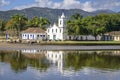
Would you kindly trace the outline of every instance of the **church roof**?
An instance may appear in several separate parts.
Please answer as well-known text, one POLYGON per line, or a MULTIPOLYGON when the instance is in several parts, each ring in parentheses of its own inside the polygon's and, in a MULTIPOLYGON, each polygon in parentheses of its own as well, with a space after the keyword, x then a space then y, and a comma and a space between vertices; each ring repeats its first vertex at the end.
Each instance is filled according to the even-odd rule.
POLYGON ((65 18, 64 12, 63 14, 62 12, 61 18, 65 18))
POLYGON ((45 33, 45 30, 38 28, 29 28, 23 31, 21 32, 24 33, 45 33))
POLYGON ((113 31, 111 32, 105 34, 114 35, 120 35, 120 31, 113 31))

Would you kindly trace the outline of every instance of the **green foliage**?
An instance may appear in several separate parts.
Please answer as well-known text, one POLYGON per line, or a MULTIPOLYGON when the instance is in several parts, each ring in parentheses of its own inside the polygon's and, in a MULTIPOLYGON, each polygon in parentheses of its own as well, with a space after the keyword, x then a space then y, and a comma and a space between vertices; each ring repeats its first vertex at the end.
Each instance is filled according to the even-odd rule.
POLYGON ((21 15, 15 14, 17 15, 13 15, 11 18, 13 22, 13 24, 11 25, 15 26, 13 27, 17 29, 15 30, 20 30, 18 29, 22 30, 26 29, 26 22, 28 21, 27 17, 23 16, 25 15, 21 15))
POLYGON ((82 21, 82 16, 80 14, 76 13, 77 14, 72 15, 72 19, 67 21, 67 27, 66 25, 67 33, 70 35, 79 35, 83 34, 84 29, 82 21))
POLYGON ((81 18, 83 17, 79 15, 81 14, 77 14, 77 13, 73 15, 71 20, 68 20, 67 23, 67 31, 68 35, 93 35, 95 38, 96 41, 96 37, 99 35, 102 35, 107 32, 114 31, 119 31, 120 29, 120 14, 101 14, 94 16, 95 17, 90 16, 83 18, 81 18))
POLYGON ((42 18, 44 17, 37 18, 36 16, 34 17, 30 20, 28 21, 27 26, 30 27, 40 27, 42 29, 46 29, 46 25, 50 24, 50 21, 46 18, 42 18))
POLYGON ((69 53, 65 55, 64 59, 65 63, 64 61, 65 68, 71 68, 77 71, 83 68, 84 67, 91 67, 101 69, 106 69, 104 68, 109 69, 119 69, 120 67, 119 63, 120 59, 120 58, 119 56, 115 56, 114 54, 114 50, 113 53, 111 50, 110 52, 104 51, 100 51, 98 55, 97 52, 97 51, 92 52, 82 51, 76 51, 72 52, 73 51, 69 52, 69 53), (111 55, 112 54, 114 55, 111 55))
MULTIPOLYGON (((82 69, 83 67, 96 68, 100 70, 105 69, 115 70, 119 70, 120 68, 120 63, 119 65, 120 59, 120 55, 115 53, 117 51, 65 51, 63 54, 62 60, 63 64, 63 69, 72 69, 76 71, 78 71, 82 69)), ((15 71, 17 73, 21 71, 23 71, 27 69, 27 67, 31 67, 38 70, 43 71, 45 71, 53 65, 50 60, 49 62, 45 56, 45 54, 28 54, 24 53, 26 54, 16 51, 0 51, 0 62, 9 63, 11 67, 11 69, 15 71)))
MULTIPOLYGON (((46 71, 49 66, 49 64, 45 57, 36 58, 35 59, 33 55, 30 57, 24 56, 26 55, 19 53, 21 52, 14 51, 8 52, 10 51, 7 52, 3 51, 5 52, 0 52, 0 62, 6 62, 10 64, 13 71, 14 70, 16 73, 27 69, 28 65, 31 67, 33 67, 38 70, 39 69, 41 71, 46 71)), ((42 54, 41 56, 43 56, 42 54)))
POLYGON ((5 29, 5 21, 1 20, 0 21, 0 31, 4 31, 5 29))

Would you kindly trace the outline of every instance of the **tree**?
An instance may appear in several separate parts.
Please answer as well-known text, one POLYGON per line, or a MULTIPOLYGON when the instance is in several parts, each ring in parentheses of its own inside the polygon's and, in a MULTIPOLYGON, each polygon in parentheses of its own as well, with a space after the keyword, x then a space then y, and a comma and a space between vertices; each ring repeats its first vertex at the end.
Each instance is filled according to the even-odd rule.
POLYGON ((12 22, 11 26, 12 24, 13 28, 17 30, 17 34, 19 37, 20 39, 20 31, 26 29, 26 24, 28 20, 24 15, 20 15, 16 14, 17 15, 13 15, 11 18, 12 22))
POLYGON ((88 17, 84 18, 85 24, 87 25, 85 25, 87 30, 89 34, 93 35, 95 38, 95 40, 97 40, 97 36, 100 35, 104 34, 107 30, 106 29, 106 25, 107 23, 105 18, 103 17, 100 16, 102 15, 98 15, 93 17, 88 17))
POLYGON ((50 22, 47 18, 40 17, 39 21, 40 19, 39 27, 43 29, 46 29, 46 25, 51 23, 50 22))
POLYGON ((71 20, 68 20, 67 23, 66 31, 68 35, 73 35, 77 40, 78 35, 80 35, 85 34, 83 32, 84 30, 82 20, 82 16, 80 14, 76 13, 77 14, 72 15, 71 20))
POLYGON ((38 27, 39 23, 39 18, 37 18, 36 16, 34 17, 30 20, 28 20, 27 25, 29 27, 38 27))
POLYGON ((76 13, 72 15, 71 18, 76 19, 74 20, 82 19, 84 17, 78 13, 76 13))
POLYGON ((5 21, 1 20, 0 21, 0 31, 3 33, 5 29, 5 21))
POLYGON ((42 29, 46 29, 46 25, 49 25, 50 23, 50 22, 47 18, 39 17, 41 18, 33 17, 34 18, 28 21, 28 26, 31 27, 40 27, 42 29))

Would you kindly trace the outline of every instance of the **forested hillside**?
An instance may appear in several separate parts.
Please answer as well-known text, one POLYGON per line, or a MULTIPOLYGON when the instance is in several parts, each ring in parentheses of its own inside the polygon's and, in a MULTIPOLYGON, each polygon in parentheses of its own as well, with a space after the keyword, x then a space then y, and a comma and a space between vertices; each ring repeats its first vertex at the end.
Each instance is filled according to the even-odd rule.
POLYGON ((60 16, 63 11, 68 18, 73 15, 73 14, 78 13, 85 17, 86 16, 94 16, 98 14, 105 13, 115 13, 113 11, 109 10, 100 10, 92 12, 87 12, 80 9, 72 9, 68 10, 64 9, 54 9, 46 8, 32 7, 33 8, 28 8, 21 10, 14 10, 4 11, 0 11, 0 19, 7 20, 9 20, 12 15, 16 14, 20 14, 21 16, 21 14, 27 16, 28 19, 30 19, 34 17, 34 16, 39 17, 44 17, 50 20, 51 22, 52 23, 57 21, 58 16, 60 16))

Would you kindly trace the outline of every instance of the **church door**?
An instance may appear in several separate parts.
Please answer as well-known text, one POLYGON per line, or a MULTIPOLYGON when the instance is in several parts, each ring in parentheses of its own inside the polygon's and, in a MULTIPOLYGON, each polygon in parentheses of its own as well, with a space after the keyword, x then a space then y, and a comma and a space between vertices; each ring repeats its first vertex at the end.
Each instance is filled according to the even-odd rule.
POLYGON ((53 35, 53 40, 56 40, 56 35, 53 35))

